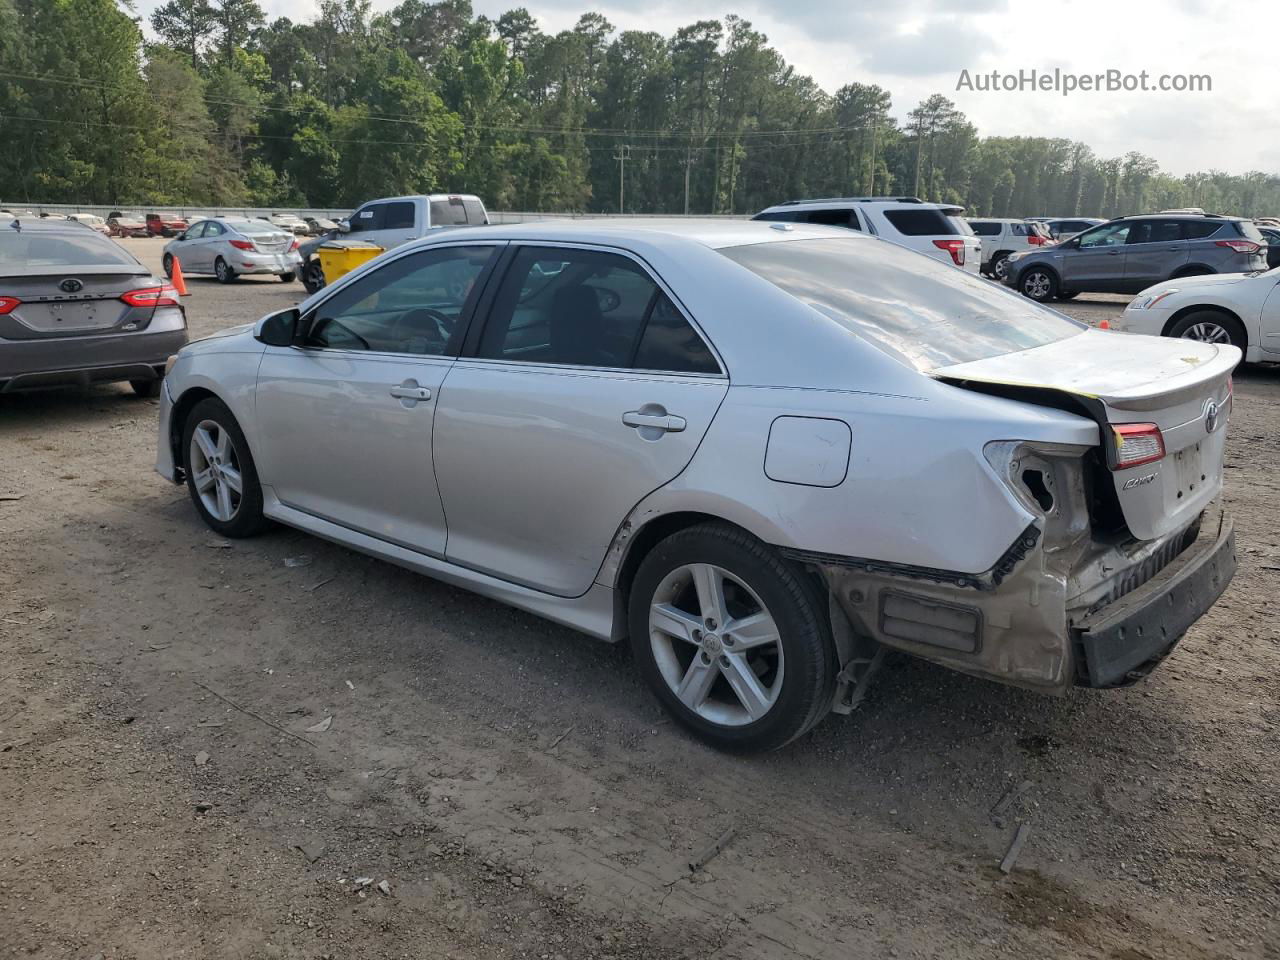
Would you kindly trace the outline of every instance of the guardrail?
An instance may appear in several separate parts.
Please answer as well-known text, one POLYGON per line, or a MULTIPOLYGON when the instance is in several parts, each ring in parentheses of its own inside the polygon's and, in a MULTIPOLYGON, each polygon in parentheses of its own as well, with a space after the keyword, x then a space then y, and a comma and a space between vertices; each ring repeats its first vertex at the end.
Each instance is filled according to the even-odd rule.
MULTIPOLYGON (((228 216, 254 218, 279 214, 292 214, 303 218, 310 217, 338 220, 348 216, 352 211, 348 209, 316 208, 266 208, 187 206, 140 206, 136 204, 105 205, 91 204, 39 204, 27 202, 0 200, 0 209, 16 213, 48 214, 65 216, 74 213, 94 214, 105 218, 109 213, 117 211, 144 215, 154 213, 164 216, 191 217, 209 217, 228 216)), ((601 219, 616 218, 621 215, 611 213, 508 211, 488 211, 491 223, 517 223, 553 219, 601 219)), ((683 214, 628 214, 626 218, 685 218, 683 214)), ((721 215, 690 215, 689 217, 725 219, 747 219, 751 214, 721 215)))

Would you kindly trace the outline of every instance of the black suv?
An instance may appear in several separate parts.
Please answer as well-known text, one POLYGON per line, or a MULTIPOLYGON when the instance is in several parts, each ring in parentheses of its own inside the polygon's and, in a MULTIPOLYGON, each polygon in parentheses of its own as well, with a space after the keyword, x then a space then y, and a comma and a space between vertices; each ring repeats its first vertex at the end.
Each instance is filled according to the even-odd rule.
POLYGON ((1253 221, 1210 214, 1161 214, 1116 218, 1052 246, 1013 255, 1008 260, 1004 282, 1036 301, 1068 298, 1082 292, 1135 293, 1167 279, 1221 273, 1242 273, 1267 269, 1267 243, 1253 221))

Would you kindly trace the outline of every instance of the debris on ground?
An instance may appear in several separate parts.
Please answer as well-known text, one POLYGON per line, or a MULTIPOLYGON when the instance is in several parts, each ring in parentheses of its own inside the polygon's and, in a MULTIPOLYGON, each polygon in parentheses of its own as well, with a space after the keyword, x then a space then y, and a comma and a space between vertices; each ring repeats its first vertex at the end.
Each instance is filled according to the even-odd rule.
POLYGON ((206 751, 201 750, 195 754, 194 762, 197 767, 202 767, 206 765, 210 758, 210 754, 206 751))
POLYGON ((310 592, 314 592, 327 584, 333 582, 334 577, 331 577, 305 588, 310 592))
POLYGON ((1000 864, 1000 870, 1007 875, 1012 871, 1017 858, 1028 837, 1031 830, 1030 823, 1025 822, 1020 824, 1012 842, 1005 856, 1000 864))
POLYGON ((314 863, 324 855, 326 851, 326 847, 324 843, 317 840, 302 844, 296 844, 295 846, 304 856, 308 863, 314 863))
POLYGON ((209 802, 198 802, 193 805, 197 813, 207 813, 213 809, 213 804, 209 802))
POLYGON ((350 680, 346 680, 345 682, 348 688, 353 691, 355 690, 354 684, 350 680))
POLYGON ((558 746, 574 729, 574 725, 571 725, 556 737, 553 740, 547 748, 548 752, 558 746))
POLYGON ((1018 783, 1010 786, 991 809, 992 816, 1000 817, 1004 812, 1020 795, 1033 786, 1032 780, 1023 780, 1018 783))
POLYGON ((306 732, 313 733, 321 733, 327 731, 331 727, 333 716, 326 716, 324 719, 306 728, 306 732))
POLYGON ((293 557, 288 557, 284 559, 284 566, 291 568, 303 567, 312 563, 313 558, 309 555, 300 555, 293 557))
POLYGON ((391 889, 388 881, 384 879, 377 884, 377 888, 384 896, 391 896, 391 889))
POLYGON ((730 827, 725 831, 708 847, 697 856, 691 859, 688 864, 690 872, 696 872, 721 853, 734 838, 737 833, 737 827, 730 827))

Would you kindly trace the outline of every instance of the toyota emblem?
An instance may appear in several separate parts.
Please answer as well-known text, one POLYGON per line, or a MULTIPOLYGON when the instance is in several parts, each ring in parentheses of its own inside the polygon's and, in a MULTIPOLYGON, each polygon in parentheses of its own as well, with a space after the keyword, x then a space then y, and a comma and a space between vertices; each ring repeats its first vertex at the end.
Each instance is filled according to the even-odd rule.
POLYGON ((83 282, 73 278, 63 279, 59 285, 60 289, 67 293, 79 293, 83 288, 83 282))
POLYGON ((1211 399, 1206 402, 1204 409, 1204 414, 1205 428, 1207 433, 1213 433, 1218 425, 1219 409, 1217 403, 1211 399))

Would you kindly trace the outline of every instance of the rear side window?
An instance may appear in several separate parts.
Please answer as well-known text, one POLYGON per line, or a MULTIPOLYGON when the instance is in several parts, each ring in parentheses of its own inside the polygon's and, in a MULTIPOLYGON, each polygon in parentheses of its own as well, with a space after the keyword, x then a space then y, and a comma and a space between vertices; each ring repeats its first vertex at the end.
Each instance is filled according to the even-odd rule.
POLYGON ((963 235, 957 225, 941 211, 934 209, 901 209, 884 211, 885 218, 901 233, 908 236, 950 236, 963 235))
POLYGON ((799 214, 793 211, 772 211, 758 214, 752 219, 764 221, 797 222, 799 219, 799 214))
POLYGON ((1220 231, 1224 225, 1222 221, 1210 220, 1197 221, 1196 220, 1183 221, 1183 238, 1188 239, 1203 239, 1211 236, 1220 231))
POLYGON ((207 238, 212 237, 222 236, 226 231, 222 224, 210 220, 206 225, 204 230, 202 236, 207 238))
POLYGON ((853 210, 832 209, 826 210, 811 210, 804 213, 803 217, 804 221, 811 224, 843 227, 857 230, 861 227, 853 210))
POLYGON ((514 257, 496 297, 478 349, 480 357, 536 363, 615 368, 637 368, 675 372, 715 372, 719 368, 701 339, 652 279, 633 259, 602 251, 546 247, 524 247, 514 257))
POLYGON ((719 372, 719 366, 706 344, 664 293, 659 293, 644 328, 632 366, 636 369, 671 372, 715 374, 719 372))
POLYGON ((968 222, 975 235, 980 236, 999 236, 1002 231, 1002 226, 999 222, 977 220, 968 222))
POLYGON ((383 208, 381 229, 412 229, 415 224, 415 204, 411 201, 399 201, 384 204, 383 208))
POLYGON ((1147 220, 1133 222, 1127 238, 1127 244, 1161 243, 1178 241, 1184 238, 1183 228, 1185 221, 1171 220, 1147 220))
POLYGON ((1261 244, 1267 243, 1256 226, 1252 221, 1235 221, 1236 228, 1241 236, 1261 244))
POLYGON ((1011 224, 1011 233, 1016 236, 1027 236, 1032 234, 1033 232, 1030 226, 1024 223, 1025 224, 1011 224))
MULTIPOLYGON (((1077 335, 1087 327, 1003 288, 893 244, 873 244, 835 238, 771 242, 725 248, 718 251, 911 368, 924 372, 960 363, 1017 352, 1077 335)), ((779 339, 785 341, 785 331, 779 331, 779 339)))
POLYGON ((430 200, 431 226, 437 226, 465 225, 468 223, 466 210, 461 197, 453 197, 443 200, 430 200))
POLYGON ((87 231, 75 230, 74 235, 51 234, 37 231, 18 231, 6 227, 0 234, 0 274, 14 275, 44 267, 85 266, 126 266, 130 268, 140 268, 139 262, 120 246, 98 234, 87 231))

